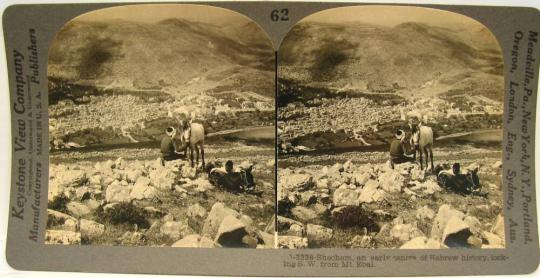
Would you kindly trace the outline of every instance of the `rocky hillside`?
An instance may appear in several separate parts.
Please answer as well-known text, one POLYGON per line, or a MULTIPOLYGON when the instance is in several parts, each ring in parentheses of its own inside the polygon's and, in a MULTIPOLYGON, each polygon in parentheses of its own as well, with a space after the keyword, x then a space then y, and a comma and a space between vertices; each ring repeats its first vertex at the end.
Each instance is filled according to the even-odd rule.
POLYGON ((165 127, 175 123, 174 119, 184 115, 194 116, 205 123, 209 133, 217 131, 249 126, 273 125, 274 104, 274 53, 270 42, 255 23, 219 26, 171 18, 155 23, 143 23, 117 20, 108 22, 71 21, 59 32, 49 51, 49 111, 52 149, 57 149, 74 146, 100 145, 157 141, 161 136, 165 127))
MULTIPOLYGON (((290 31, 280 48, 280 78, 294 80, 303 84, 316 83, 331 87, 375 91, 392 91, 402 88, 417 89, 429 82, 437 81, 454 83, 459 80, 449 80, 463 74, 474 74, 470 78, 474 80, 481 79, 482 73, 502 76, 502 57, 497 43, 491 36, 481 41, 469 39, 475 34, 470 34, 471 30, 456 30, 430 26, 426 24, 410 22, 401 24, 391 28, 358 23, 345 25, 310 22, 305 22, 297 25, 290 31)), ((485 30, 474 30, 472 32, 481 33, 485 30)), ((503 92, 493 98, 500 99, 503 92)))

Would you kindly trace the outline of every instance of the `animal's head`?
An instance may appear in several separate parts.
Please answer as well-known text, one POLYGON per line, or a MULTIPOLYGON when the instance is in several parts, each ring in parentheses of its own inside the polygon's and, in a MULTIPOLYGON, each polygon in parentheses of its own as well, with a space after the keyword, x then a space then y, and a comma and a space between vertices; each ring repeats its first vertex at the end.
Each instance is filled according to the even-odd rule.
POLYGON ((246 188, 251 188, 255 185, 254 178, 251 172, 252 172, 252 168, 253 166, 248 167, 250 168, 246 168, 241 170, 242 176, 243 181, 246 186, 246 188))
POLYGON ((165 131, 167 136, 168 136, 172 138, 174 138, 176 135, 176 129, 172 127, 167 127, 165 131))

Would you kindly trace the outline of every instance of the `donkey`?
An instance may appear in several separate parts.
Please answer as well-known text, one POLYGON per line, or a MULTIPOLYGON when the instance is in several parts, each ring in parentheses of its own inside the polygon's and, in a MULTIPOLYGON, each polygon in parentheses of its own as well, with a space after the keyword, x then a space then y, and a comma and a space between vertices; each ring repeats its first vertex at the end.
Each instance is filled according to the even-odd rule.
POLYGON ((415 150, 414 156, 416 160, 416 152, 419 152, 419 157, 421 169, 423 169, 423 153, 426 158, 426 169, 428 166, 428 160, 431 159, 431 169, 433 172, 434 166, 433 157, 433 153, 432 149, 434 140, 432 128, 427 126, 425 126, 420 123, 417 125, 412 125, 412 133, 410 141, 411 145, 414 146, 415 150))
POLYGON ((200 164, 199 163, 199 156, 203 157, 202 158, 202 166, 204 170, 205 165, 204 144, 205 134, 203 125, 199 123, 191 123, 186 126, 188 127, 183 127, 181 137, 180 137, 182 145, 184 149, 184 154, 189 146, 190 152, 191 167, 195 167, 194 162, 194 156, 193 151, 196 150, 196 165, 200 164))

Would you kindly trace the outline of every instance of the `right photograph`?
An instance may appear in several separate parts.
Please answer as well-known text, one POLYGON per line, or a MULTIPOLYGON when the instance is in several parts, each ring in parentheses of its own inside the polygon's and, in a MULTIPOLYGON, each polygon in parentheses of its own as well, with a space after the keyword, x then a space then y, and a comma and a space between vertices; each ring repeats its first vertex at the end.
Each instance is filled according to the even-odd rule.
POLYGON ((394 249, 491 248, 505 248, 502 177, 502 142, 504 90, 503 57, 497 40, 486 26, 464 15, 435 9, 404 6, 355 6, 326 10, 309 16, 297 23, 283 40, 278 52, 277 139, 278 147, 277 214, 278 248, 378 248, 394 249))

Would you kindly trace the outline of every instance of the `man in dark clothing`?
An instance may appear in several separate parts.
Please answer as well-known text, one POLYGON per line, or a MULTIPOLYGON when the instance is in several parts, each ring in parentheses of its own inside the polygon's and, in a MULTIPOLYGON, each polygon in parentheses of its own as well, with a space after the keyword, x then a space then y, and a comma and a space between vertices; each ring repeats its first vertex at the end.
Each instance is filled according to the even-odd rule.
POLYGON ((473 169, 469 169, 466 174, 461 174, 460 163, 454 163, 452 166, 452 170, 445 170, 440 166, 436 167, 437 179, 438 184, 442 187, 453 191, 459 194, 470 194, 480 190, 480 185, 479 178, 477 174, 478 170, 477 168, 473 169))
POLYGON ((406 148, 405 147, 404 143, 405 135, 403 131, 399 129, 395 132, 396 139, 393 139, 390 145, 390 158, 391 168, 394 169, 394 165, 403 163, 408 162, 415 162, 415 158, 407 156, 408 153, 406 148))
POLYGON ((166 135, 162 138, 161 143, 161 148, 160 146, 163 161, 170 161, 180 159, 184 159, 185 157, 177 152, 177 147, 176 143, 174 139, 176 135, 176 130, 172 127, 168 127, 166 130, 166 135))
POLYGON ((252 170, 252 165, 245 167, 241 167, 238 172, 234 170, 233 162, 229 160, 225 164, 225 170, 216 167, 213 165, 208 168, 210 174, 208 175, 210 183, 216 186, 224 189, 231 192, 240 192, 253 190, 255 186, 253 176, 251 172, 252 170))

